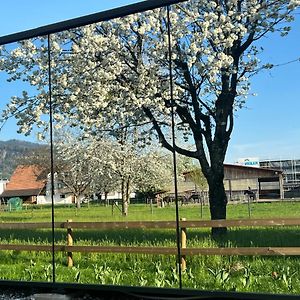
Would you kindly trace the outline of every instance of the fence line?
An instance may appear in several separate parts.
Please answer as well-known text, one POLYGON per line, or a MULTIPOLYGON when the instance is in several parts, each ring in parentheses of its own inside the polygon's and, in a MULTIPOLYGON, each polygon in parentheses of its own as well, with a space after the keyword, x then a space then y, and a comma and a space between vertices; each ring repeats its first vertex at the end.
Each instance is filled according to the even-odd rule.
MULTIPOLYGON (((266 227, 271 226, 300 226, 300 218, 276 218, 274 219, 244 219, 222 220, 192 220, 188 221, 184 220, 180 220, 180 227, 191 228, 199 228, 222 227, 257 227, 262 226, 266 227)), ((54 228, 69 228, 71 223, 71 228, 84 229, 144 229, 148 228, 159 229, 176 229, 176 221, 130 221, 122 222, 124 221, 116 222, 54 222, 54 228)), ((52 222, 34 222, 3 223, 0 223, 0 229, 35 229, 52 228, 52 222)))
MULTIPOLYGON (((187 221, 183 219, 180 221, 181 235, 181 251, 182 255, 181 260, 183 271, 186 267, 186 256, 201 255, 252 255, 275 256, 283 256, 287 255, 291 256, 300 255, 300 247, 247 247, 225 248, 187 248, 187 228, 229 227, 255 227, 294 226, 300 226, 300 219, 294 218, 280 218, 276 219, 215 220, 187 221)), ((67 222, 54 222, 54 228, 67 229, 67 245, 55 245, 54 250, 56 251, 67 252, 67 264, 69 267, 73 266, 73 252, 98 253, 120 253, 170 255, 177 255, 177 248, 173 247, 154 247, 126 246, 81 246, 73 245, 73 229, 151 229, 176 229, 176 221, 143 221, 121 222, 72 222, 72 220, 67 220, 67 222)), ((0 244, 0 250, 37 251, 52 251, 52 245, 12 244, 0 244)), ((52 228, 52 222, 39 222, 37 223, 0 223, 0 229, 37 229, 52 228)))

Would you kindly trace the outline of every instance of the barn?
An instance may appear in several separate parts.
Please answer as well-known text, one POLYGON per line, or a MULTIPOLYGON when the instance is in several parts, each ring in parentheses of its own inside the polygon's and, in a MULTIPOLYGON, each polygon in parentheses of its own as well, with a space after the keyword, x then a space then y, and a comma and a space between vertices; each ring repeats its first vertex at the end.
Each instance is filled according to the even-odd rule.
MULTIPOLYGON (((226 192, 229 201, 243 200, 247 199, 247 195, 245 195, 249 190, 254 194, 256 199, 284 199, 283 182, 283 173, 281 170, 247 166, 231 164, 224 164, 224 185, 226 192)), ((188 196, 201 193, 202 196, 207 199, 208 188, 206 187, 201 189, 193 180, 190 172, 185 172, 183 175, 185 180, 179 184, 179 194, 188 196)))
POLYGON ((227 192, 228 200, 235 200, 243 197, 244 193, 250 189, 251 191, 255 193, 257 199, 284 199, 283 184, 283 175, 281 170, 263 168, 230 164, 224 164, 224 184, 226 192, 227 192))

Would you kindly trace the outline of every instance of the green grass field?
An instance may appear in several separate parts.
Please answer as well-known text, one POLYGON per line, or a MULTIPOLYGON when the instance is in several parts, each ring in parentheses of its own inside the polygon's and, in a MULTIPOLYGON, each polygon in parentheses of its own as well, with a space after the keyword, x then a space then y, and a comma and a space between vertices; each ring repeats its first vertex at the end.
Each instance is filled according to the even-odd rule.
MULTIPOLYGON (((243 291, 300 294, 300 257, 218 256, 194 256, 187 258, 187 269, 183 274, 183 287, 210 290, 243 291)), ((56 281, 61 282, 70 282, 146 286, 171 287, 178 287, 178 279, 175 256, 153 255, 74 253, 74 267, 69 269, 66 265, 66 253, 56 253, 55 257, 56 265, 56 281)), ((230 229, 226 238, 219 241, 213 241, 210 237, 210 231, 206 229, 188 229, 188 247, 207 247, 228 246, 232 247, 247 246, 300 246, 300 230, 296 227, 240 228, 230 229)), ((150 229, 141 229, 135 230, 124 229, 122 230, 74 230, 74 245, 81 245, 164 246, 176 246, 176 230, 150 229)), ((76 221, 123 221, 146 220, 175 220, 175 206, 160 208, 134 204, 130 206, 129 216, 124 218, 116 207, 112 216, 112 208, 96 205, 85 206, 78 210, 73 207, 55 207, 55 221, 65 221, 69 219, 76 221)), ((0 251, 0 279, 6 279, 38 281, 51 281, 52 267, 52 257, 50 253, 35 252, 0 251)), ((259 218, 298 217, 300 210, 300 202, 278 202, 274 203, 251 203, 251 218, 259 218)), ((1 243, 20 244, 51 244, 51 231, 45 230, 0 230, 1 243)), ((51 209, 46 207, 29 207, 22 211, 12 212, 4 211, 0 212, 0 222, 42 222, 51 221, 51 209)), ((199 205, 180 206, 180 217, 190 220, 201 220, 201 210, 199 205)), ((247 204, 228 205, 228 219, 249 218, 247 204)), ((66 231, 57 229, 55 235, 56 243, 65 244, 66 236, 66 231)), ((202 219, 209 219, 209 207, 203 206, 202 219)))
MULTIPOLYGON (((173 205, 163 208, 159 208, 153 205, 153 212, 149 205, 135 204, 130 205, 129 214, 125 220, 116 206, 113 211, 111 206, 90 205, 84 204, 81 209, 77 209, 73 206, 59 206, 55 207, 55 221, 65 221, 70 218, 74 221, 115 221, 154 220, 175 220, 175 206, 173 205)), ((299 217, 300 211, 300 201, 288 201, 284 202, 262 203, 250 203, 251 214, 251 218, 299 217)), ((0 222, 44 222, 51 221, 51 208, 46 206, 29 206, 20 211, 13 212, 4 211, 0 212, 0 222)), ((248 207, 247 203, 243 204, 229 204, 227 210, 227 219, 238 219, 249 218, 248 207)), ((179 206, 180 217, 191 220, 195 219, 197 220, 201 219, 201 209, 200 204, 179 206)), ((209 206, 203 205, 202 219, 209 219, 209 206)))

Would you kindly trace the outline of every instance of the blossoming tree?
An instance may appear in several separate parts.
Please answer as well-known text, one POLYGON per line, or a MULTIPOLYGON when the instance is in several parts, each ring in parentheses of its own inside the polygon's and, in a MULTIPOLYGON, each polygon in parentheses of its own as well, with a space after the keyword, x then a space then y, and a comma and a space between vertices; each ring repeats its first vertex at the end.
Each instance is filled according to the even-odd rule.
MULTIPOLYGON (((58 34, 52 37, 51 57, 54 103, 54 119, 58 122, 66 115, 71 125, 75 124, 87 132, 100 134, 99 129, 112 131, 120 127, 139 125, 141 135, 149 129, 154 129, 162 145, 167 149, 198 160, 209 187, 210 210, 212 219, 225 219, 227 200, 223 184, 224 172, 223 164, 234 123, 234 111, 242 107, 249 90, 249 77, 263 67, 268 68, 270 64, 262 65, 258 59, 260 51, 257 46, 260 39, 272 32, 277 31, 284 36, 291 28, 285 24, 293 20, 293 12, 299 5, 299 0, 216 0, 207 2, 203 0, 190 0, 170 7, 171 38, 168 34, 168 20, 165 8, 113 20, 58 34), (168 140, 165 128, 171 125, 170 113, 172 107, 176 113, 176 131, 188 139, 187 148, 178 144, 174 146, 168 140), (170 55, 173 68, 173 98, 170 102, 168 61, 170 55), (173 53, 168 52, 170 44, 173 53), (189 148, 192 140, 193 148, 189 148)), ((22 96, 12 98, 11 103, 4 112, 4 119, 12 115, 20 119, 20 130, 29 133, 33 123, 42 127, 46 125, 40 116, 47 112, 47 94, 45 90, 47 74, 46 44, 42 38, 37 42, 30 41, 22 42, 18 48, 12 51, 2 50, 0 67, 11 75, 11 80, 24 79, 36 88, 36 94, 30 97, 26 91, 22 96)))
POLYGON ((130 194, 138 190, 146 190, 150 188, 157 190, 165 189, 173 179, 171 166, 159 151, 151 151, 143 149, 139 149, 132 139, 130 144, 129 140, 115 141, 107 140, 101 142, 93 140, 88 148, 90 153, 91 153, 90 160, 94 161, 95 171, 98 174, 106 170, 103 177, 107 176, 110 180, 104 178, 104 182, 110 182, 110 185, 114 183, 114 191, 120 191, 121 193, 122 214, 127 217, 130 201, 130 194))

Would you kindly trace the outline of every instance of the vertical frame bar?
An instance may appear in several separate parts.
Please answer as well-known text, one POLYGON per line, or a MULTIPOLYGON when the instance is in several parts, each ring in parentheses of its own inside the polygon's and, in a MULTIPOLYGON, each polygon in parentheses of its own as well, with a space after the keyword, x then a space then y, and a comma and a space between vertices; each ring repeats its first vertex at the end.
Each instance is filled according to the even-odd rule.
POLYGON ((50 140, 50 147, 51 181, 51 209, 52 231, 52 282, 54 283, 56 282, 55 273, 55 234, 54 221, 55 223, 54 214, 54 161, 53 140, 53 109, 52 94, 51 61, 51 43, 50 34, 47 35, 48 47, 48 77, 49 99, 49 118, 50 140))

